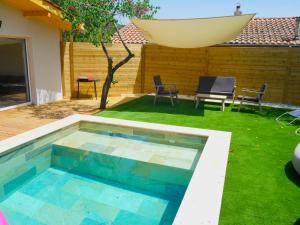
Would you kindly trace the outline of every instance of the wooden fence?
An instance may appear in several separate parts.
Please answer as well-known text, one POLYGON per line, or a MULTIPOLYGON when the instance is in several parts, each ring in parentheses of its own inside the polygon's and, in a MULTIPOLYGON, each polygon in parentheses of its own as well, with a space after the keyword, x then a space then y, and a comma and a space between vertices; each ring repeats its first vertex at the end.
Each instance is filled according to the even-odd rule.
POLYGON ((159 73, 164 82, 177 84, 181 93, 193 95, 197 85, 199 75, 213 75, 234 76, 237 80, 237 94, 240 94, 241 88, 245 87, 258 89, 262 83, 268 83, 268 88, 265 100, 270 102, 300 104, 300 48, 281 48, 259 47, 215 47, 196 49, 175 49, 151 45, 145 46, 145 73, 143 79, 145 93, 153 91, 153 85, 152 76, 159 73))
MULTIPOLYGON (((202 75, 212 75, 235 76, 237 80, 237 95, 243 87, 252 88, 259 88, 262 83, 268 83, 268 88, 265 100, 269 102, 286 103, 300 105, 300 48, 242 47, 215 47, 192 49, 178 49, 170 48, 154 45, 130 45, 136 56, 130 63, 121 68, 116 77, 119 83, 113 86, 110 95, 119 95, 122 93, 149 93, 153 92, 153 75, 160 74, 163 82, 177 84, 181 94, 193 95, 198 81, 198 77, 202 75)), ((106 75, 106 60, 101 49, 85 43, 74 43, 73 58, 70 63, 70 58, 69 43, 67 43, 64 52, 64 89, 66 97, 74 96, 77 90, 76 85, 76 80, 79 75, 84 74, 93 74, 102 81, 101 87, 106 75)), ((121 45, 113 45, 109 50, 111 51, 115 61, 127 55, 121 45)), ((87 92, 87 87, 81 90, 83 94, 87 92)))

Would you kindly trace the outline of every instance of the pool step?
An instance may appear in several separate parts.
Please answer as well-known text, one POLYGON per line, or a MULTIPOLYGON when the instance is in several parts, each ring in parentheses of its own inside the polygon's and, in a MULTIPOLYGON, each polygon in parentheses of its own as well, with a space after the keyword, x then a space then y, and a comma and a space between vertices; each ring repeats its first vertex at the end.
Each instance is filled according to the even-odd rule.
POLYGON ((84 149, 69 147, 57 144, 53 144, 52 157, 51 165, 54 167, 78 174, 92 176, 98 178, 110 180, 122 184, 127 185, 147 191, 150 191, 157 194, 161 194, 170 198, 176 198, 179 196, 183 196, 193 173, 193 170, 174 167, 147 162, 112 155, 97 151, 92 151, 84 149))
POLYGON ((53 144, 77 149, 86 150, 93 152, 106 154, 118 157, 158 164, 185 169, 194 169, 196 164, 197 163, 201 152, 196 148, 189 148, 180 146, 176 146, 163 143, 154 143, 143 140, 144 136, 135 136, 135 138, 125 138, 120 134, 108 135, 100 133, 92 133, 84 131, 78 131, 57 141, 53 144))

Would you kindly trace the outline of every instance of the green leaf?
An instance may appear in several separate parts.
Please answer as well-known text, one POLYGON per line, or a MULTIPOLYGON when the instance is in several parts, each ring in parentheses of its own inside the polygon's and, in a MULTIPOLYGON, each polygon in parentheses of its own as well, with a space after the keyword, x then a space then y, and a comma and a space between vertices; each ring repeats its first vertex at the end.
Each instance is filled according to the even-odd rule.
POLYGON ((119 24, 126 18, 130 19, 133 18, 138 18, 151 19, 158 11, 160 7, 152 5, 150 0, 53 0, 53 2, 57 4, 62 8, 63 18, 69 20, 72 25, 73 31, 64 33, 65 40, 69 40, 70 35, 73 34, 75 42, 76 41, 92 42, 95 46, 100 46, 101 42, 110 43, 114 34, 117 32, 114 24, 119 24), (78 28, 82 24, 84 24, 84 31, 79 31, 78 28))
POLYGON ((120 81, 116 80, 113 80, 111 83, 114 85, 118 83, 120 81))

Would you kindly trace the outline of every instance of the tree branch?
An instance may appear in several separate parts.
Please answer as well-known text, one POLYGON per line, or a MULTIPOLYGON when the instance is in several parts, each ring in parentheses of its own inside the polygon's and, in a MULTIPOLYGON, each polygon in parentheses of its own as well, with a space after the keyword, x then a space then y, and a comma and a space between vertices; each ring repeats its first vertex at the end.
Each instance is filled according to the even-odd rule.
POLYGON ((109 63, 112 63, 112 59, 109 54, 105 45, 103 41, 101 41, 101 45, 103 52, 104 52, 109 63))
POLYGON ((113 67, 113 71, 112 69, 113 73, 114 73, 122 66, 127 63, 130 59, 134 57, 134 54, 128 54, 128 56, 113 67))
POLYGON ((130 56, 130 54, 133 54, 125 43, 123 39, 120 34, 119 30, 115 23, 114 24, 114 25, 116 29, 117 34, 122 44, 130 56))
POLYGON ((115 73, 119 68, 125 64, 132 58, 135 56, 128 47, 122 38, 120 34, 119 30, 114 22, 114 25, 116 29, 116 31, 120 40, 121 40, 122 44, 126 50, 128 54, 129 55, 113 67, 113 73, 115 73))

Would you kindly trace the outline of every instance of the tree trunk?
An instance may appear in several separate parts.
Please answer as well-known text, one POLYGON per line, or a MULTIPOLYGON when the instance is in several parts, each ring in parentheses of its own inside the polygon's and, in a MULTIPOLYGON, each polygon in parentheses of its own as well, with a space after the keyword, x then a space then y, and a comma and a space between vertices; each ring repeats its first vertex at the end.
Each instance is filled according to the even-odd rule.
POLYGON ((109 90, 111 86, 112 80, 113 82, 115 72, 125 64, 130 61, 130 59, 134 57, 134 55, 127 46, 125 42, 123 40, 115 23, 114 25, 117 31, 117 33, 124 47, 128 54, 124 59, 119 62, 114 66, 113 67, 113 62, 112 58, 109 54, 104 42, 101 42, 101 45, 104 52, 106 56, 108 63, 108 70, 106 79, 103 85, 102 93, 101 97, 100 108, 102 110, 106 109, 107 100, 108 96, 109 90))
POLYGON ((105 109, 106 109, 107 100, 110 87, 113 80, 113 74, 114 76, 113 69, 113 62, 111 58, 109 59, 108 60, 108 67, 107 76, 105 81, 103 85, 101 99, 100 105, 100 109, 104 110, 105 109))
POLYGON ((102 48, 107 58, 108 64, 108 70, 106 79, 103 85, 102 93, 101 97, 100 108, 102 110, 106 109, 107 100, 108 96, 109 90, 111 86, 112 80, 113 82, 115 72, 125 64, 130 61, 130 59, 134 57, 134 54, 130 52, 126 45, 126 51, 127 49, 128 53, 127 57, 122 60, 114 66, 113 67, 113 62, 112 57, 110 57, 106 47, 104 43, 101 43, 102 48))

